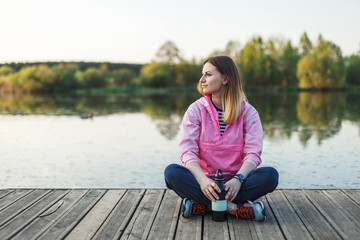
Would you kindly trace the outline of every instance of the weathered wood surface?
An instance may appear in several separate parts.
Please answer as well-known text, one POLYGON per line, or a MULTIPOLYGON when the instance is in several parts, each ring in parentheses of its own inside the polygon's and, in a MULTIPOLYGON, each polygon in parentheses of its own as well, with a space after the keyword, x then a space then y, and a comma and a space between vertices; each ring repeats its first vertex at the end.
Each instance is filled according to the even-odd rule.
POLYGON ((185 220, 181 215, 181 200, 173 191, 164 189, 13 189, 0 190, 0 239, 127 239, 256 239, 360 239, 360 190, 277 190, 260 199, 265 204, 267 215, 266 221, 258 222, 239 220, 233 217, 228 217, 227 221, 220 223, 211 221, 211 215, 198 216, 185 220))

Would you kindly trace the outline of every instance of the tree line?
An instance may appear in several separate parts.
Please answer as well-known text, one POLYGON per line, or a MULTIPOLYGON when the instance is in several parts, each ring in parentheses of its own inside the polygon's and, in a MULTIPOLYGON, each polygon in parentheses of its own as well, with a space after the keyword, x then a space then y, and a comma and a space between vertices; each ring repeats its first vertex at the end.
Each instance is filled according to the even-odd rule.
POLYGON ((81 89, 98 88, 120 86, 128 86, 131 81, 138 76, 143 65, 141 64, 129 64, 107 63, 67 62, 47 62, 43 63, 18 63, 4 64, 0 66, 0 88, 2 92, 18 92, 39 93, 44 92, 48 93, 61 92, 70 92, 76 89, 81 89))
MULTIPOLYGON (((183 58, 177 46, 172 41, 167 41, 160 47, 155 56, 154 60, 147 64, 90 63, 84 62, 13 63, 0 65, 0 91, 45 92, 68 92, 77 89, 127 87, 180 87, 195 86, 201 75, 203 58, 199 60, 193 59, 189 61, 183 58)), ((227 55, 233 58, 241 71, 245 86, 262 87, 275 86, 294 87, 302 89, 338 89, 350 85, 360 85, 360 52, 347 56, 343 56, 340 47, 334 43, 325 39, 320 35, 315 44, 310 40, 305 32, 300 38, 298 46, 293 45, 290 40, 271 38, 265 42, 261 36, 252 37, 242 48, 237 41, 229 41, 223 50, 217 50, 208 55, 227 55)))

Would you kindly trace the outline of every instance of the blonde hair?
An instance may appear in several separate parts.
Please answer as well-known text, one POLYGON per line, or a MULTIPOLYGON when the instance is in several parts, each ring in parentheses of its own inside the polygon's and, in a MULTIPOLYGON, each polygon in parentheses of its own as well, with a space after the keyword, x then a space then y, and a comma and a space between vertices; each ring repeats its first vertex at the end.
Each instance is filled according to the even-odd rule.
MULTIPOLYGON (((221 97, 222 101, 222 107, 224 111, 224 115, 223 119, 226 124, 230 124, 235 123, 241 112, 242 104, 243 101, 246 101, 246 97, 243 90, 241 78, 239 69, 231 58, 227 56, 214 56, 205 60, 203 64, 209 63, 215 66, 218 71, 228 79, 228 83, 224 86, 225 88, 221 97)), ((202 90, 201 84, 199 81, 197 88, 200 93, 205 96, 212 96, 210 95, 206 95, 202 90)))

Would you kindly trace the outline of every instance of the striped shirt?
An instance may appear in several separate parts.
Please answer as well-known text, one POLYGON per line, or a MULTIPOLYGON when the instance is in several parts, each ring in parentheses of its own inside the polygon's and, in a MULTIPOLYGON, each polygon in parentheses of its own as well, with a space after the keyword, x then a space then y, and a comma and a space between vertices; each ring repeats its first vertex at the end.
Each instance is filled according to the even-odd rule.
POLYGON ((222 136, 224 132, 226 127, 226 123, 224 123, 223 118, 223 113, 222 109, 220 109, 214 105, 214 102, 213 104, 218 113, 219 119, 220 132, 221 136, 222 136))

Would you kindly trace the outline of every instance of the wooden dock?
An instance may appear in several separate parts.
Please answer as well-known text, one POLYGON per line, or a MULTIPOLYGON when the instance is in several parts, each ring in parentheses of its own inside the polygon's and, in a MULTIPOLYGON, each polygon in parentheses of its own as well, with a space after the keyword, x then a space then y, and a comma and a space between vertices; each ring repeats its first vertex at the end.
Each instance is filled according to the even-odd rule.
POLYGON ((261 199, 264 203, 267 211, 267 219, 263 222, 240 220, 230 216, 226 222, 219 223, 211 221, 211 215, 199 216, 187 219, 180 216, 181 200, 173 191, 164 189, 5 189, 0 191, 0 239, 137 239, 262 239, 360 239, 360 190, 277 190, 261 199))

